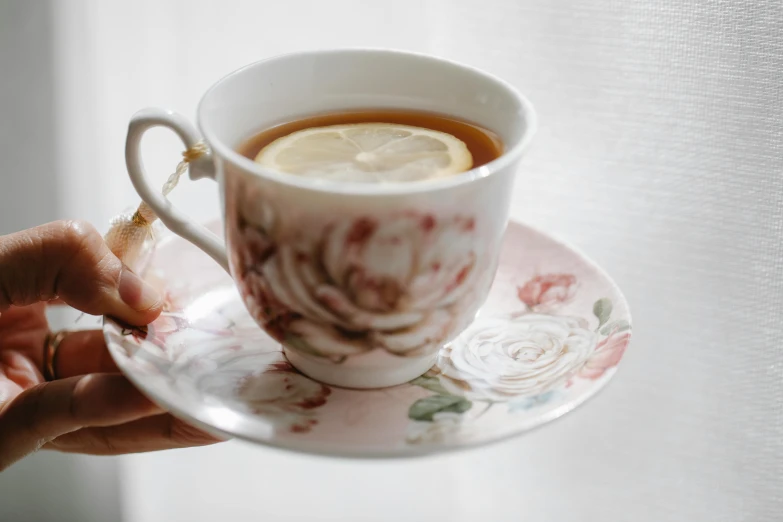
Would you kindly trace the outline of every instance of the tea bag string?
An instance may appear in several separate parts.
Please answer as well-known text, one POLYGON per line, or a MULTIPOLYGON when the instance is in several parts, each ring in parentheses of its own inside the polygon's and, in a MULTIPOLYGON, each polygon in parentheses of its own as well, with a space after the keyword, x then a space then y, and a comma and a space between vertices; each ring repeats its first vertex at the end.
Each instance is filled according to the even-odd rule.
MULTIPOLYGON (((190 163, 200 158, 208 152, 208 147, 203 141, 199 141, 182 153, 183 158, 177 165, 175 170, 169 177, 162 187, 162 193, 164 197, 168 196, 177 185, 181 177, 187 169, 190 163)), ((158 217, 150 207, 144 202, 142 202, 133 216, 133 220, 137 226, 150 226, 158 217)))

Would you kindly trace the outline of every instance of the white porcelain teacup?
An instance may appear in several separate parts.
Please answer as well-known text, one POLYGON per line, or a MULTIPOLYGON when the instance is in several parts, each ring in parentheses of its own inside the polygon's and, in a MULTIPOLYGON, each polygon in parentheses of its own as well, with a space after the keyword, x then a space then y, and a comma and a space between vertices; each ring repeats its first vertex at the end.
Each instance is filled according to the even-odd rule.
POLYGON ((160 125, 174 130, 189 148, 202 137, 182 116, 152 108, 137 113, 130 122, 126 151, 127 167, 135 188, 168 228, 198 246, 230 272, 249 311, 262 328, 281 343, 290 362, 309 377, 337 386, 372 388, 400 384, 421 375, 431 367, 439 349, 469 325, 486 298, 496 270, 518 164, 535 131, 535 114, 529 102, 510 85, 481 71, 433 57, 397 51, 346 49, 289 54, 249 65, 225 77, 208 90, 198 107, 198 125, 211 152, 190 164, 190 178, 213 178, 220 184, 226 243, 184 216, 146 182, 138 146, 145 130, 160 125), (320 113, 369 108, 420 110, 443 113, 497 132, 506 147, 499 159, 464 173, 433 181, 377 185, 316 180, 268 170, 235 151, 239 144, 259 131, 287 121, 320 113))

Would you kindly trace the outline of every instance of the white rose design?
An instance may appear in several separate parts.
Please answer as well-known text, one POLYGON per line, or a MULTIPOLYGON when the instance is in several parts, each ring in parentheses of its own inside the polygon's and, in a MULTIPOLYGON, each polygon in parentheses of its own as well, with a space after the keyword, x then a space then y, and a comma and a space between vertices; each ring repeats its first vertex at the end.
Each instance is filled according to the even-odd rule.
POLYGON ((524 396, 535 396, 561 385, 582 368, 596 347, 596 335, 586 328, 585 320, 573 317, 537 314, 528 314, 517 317, 480 319, 457 339, 440 355, 438 365, 441 373, 439 377, 443 386, 452 393, 464 396, 472 400, 507 401, 524 396))
POLYGON ((270 246, 269 237, 250 226, 244 230, 246 250, 242 254, 245 273, 241 286, 248 308, 281 340, 314 354, 338 358, 379 348, 398 355, 414 355, 437 349, 471 310, 459 305, 472 288, 477 270, 473 219, 459 217, 439 220, 430 215, 403 215, 384 221, 367 218, 347 220, 328 226, 319 233, 300 231, 292 237, 282 238, 270 246))

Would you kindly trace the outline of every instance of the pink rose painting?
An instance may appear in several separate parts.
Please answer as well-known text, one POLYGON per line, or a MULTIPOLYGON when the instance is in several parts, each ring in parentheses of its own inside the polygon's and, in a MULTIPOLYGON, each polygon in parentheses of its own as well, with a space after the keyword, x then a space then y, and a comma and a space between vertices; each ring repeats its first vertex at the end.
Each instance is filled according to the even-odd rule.
POLYGON ((594 352, 581 369, 578 374, 580 377, 588 379, 597 379, 604 375, 606 371, 617 366, 623 355, 630 341, 631 333, 628 331, 621 332, 614 330, 611 334, 600 341, 597 345, 594 352))
POLYGON ((242 347, 229 347, 212 348, 206 357, 190 359, 187 365, 179 365, 175 371, 190 376, 198 390, 206 396, 215 398, 271 421, 276 428, 292 433, 309 433, 318 423, 318 410, 326 404, 332 392, 330 387, 305 377, 284 360, 280 351, 243 351, 242 347))
POLYGON ((536 276, 522 286, 518 288, 518 298, 532 310, 539 311, 548 310, 564 304, 570 301, 575 296, 577 287, 577 281, 574 275, 568 274, 547 274, 536 276))
POLYGON ((246 223, 240 225, 241 241, 239 286, 248 310, 274 337, 305 353, 329 358, 338 362, 349 356, 377 349, 401 356, 414 356, 433 351, 442 345, 471 312, 469 302, 478 271, 474 220, 467 217, 437 218, 432 215, 405 214, 382 221, 365 217, 334 222, 319 231, 299 230, 284 234, 273 241, 265 223, 246 223))
POLYGON ((317 420, 311 416, 311 411, 326 404, 331 389, 327 386, 309 379, 295 370, 286 360, 271 365, 262 373, 248 376, 240 380, 236 387, 235 396, 257 414, 267 414, 283 421, 291 432, 298 433, 308 432, 317 424, 317 420))
POLYGON ((147 326, 135 326, 127 325, 122 331, 122 335, 129 335, 139 343, 146 341, 158 346, 165 346, 168 341, 169 336, 175 334, 183 328, 187 327, 187 321, 177 316, 173 316, 164 312, 155 322, 147 326))

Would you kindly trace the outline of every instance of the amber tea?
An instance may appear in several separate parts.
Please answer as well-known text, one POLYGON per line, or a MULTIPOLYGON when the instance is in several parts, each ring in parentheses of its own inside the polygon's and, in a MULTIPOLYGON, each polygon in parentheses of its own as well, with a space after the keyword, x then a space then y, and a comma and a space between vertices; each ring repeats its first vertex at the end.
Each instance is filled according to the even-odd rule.
POLYGON ((374 110, 347 111, 316 115, 288 122, 272 127, 254 135, 241 144, 238 151, 245 156, 271 169, 306 177, 368 183, 424 181, 455 175, 486 164, 498 158, 503 153, 503 145, 498 135, 488 129, 441 114, 408 110, 374 110))

